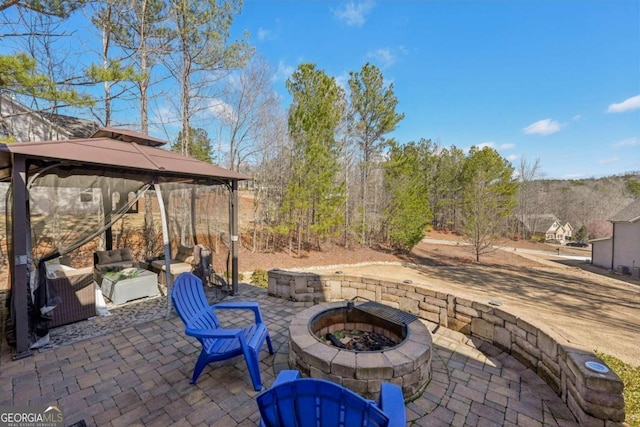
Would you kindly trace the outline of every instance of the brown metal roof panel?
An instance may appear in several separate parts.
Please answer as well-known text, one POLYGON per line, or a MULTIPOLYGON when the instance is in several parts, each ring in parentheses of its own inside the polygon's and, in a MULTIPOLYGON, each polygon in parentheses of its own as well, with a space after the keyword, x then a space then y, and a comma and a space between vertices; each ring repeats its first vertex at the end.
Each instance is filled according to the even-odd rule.
POLYGON ((88 140, 66 140, 46 142, 12 144, 8 146, 8 150, 13 153, 22 154, 33 157, 94 164, 98 165, 119 166, 137 166, 146 169, 153 165, 140 163, 145 158, 130 144, 105 138, 88 140))
POLYGON ((251 179, 249 176, 198 160, 165 150, 161 149, 151 149, 151 147, 146 147, 140 146, 142 152, 147 154, 154 164, 155 164, 162 170, 185 174, 194 174, 206 176, 215 176, 243 180, 251 179))
POLYGON ((33 157, 86 164, 90 164, 140 170, 145 170, 189 176, 214 177, 229 179, 248 180, 249 176, 213 165, 160 148, 106 138, 84 139, 23 143, 0 146, 0 150, 33 157))
POLYGON ((160 146, 165 145, 167 141, 147 135, 126 129, 122 129, 107 127, 101 127, 93 134, 92 138, 108 137, 109 138, 125 141, 130 141, 145 145, 154 146, 160 146))

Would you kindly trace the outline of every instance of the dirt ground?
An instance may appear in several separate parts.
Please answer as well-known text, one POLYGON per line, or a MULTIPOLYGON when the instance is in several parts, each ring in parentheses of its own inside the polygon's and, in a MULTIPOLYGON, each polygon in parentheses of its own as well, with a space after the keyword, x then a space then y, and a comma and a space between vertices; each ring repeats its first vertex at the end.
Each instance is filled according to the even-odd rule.
MULTIPOLYGON (((290 255, 288 252, 254 253, 242 246, 239 252, 239 271, 252 271, 256 269, 289 268, 351 264, 363 262, 407 262, 433 266, 460 266, 479 265, 500 268, 514 268, 539 267, 543 265, 538 261, 525 258, 514 253, 497 250, 483 255, 479 264, 474 261, 474 257, 470 248, 462 246, 451 246, 437 245, 420 242, 409 255, 397 254, 387 248, 379 248, 375 249, 360 247, 352 247, 347 249, 341 246, 332 245, 323 247, 321 251, 305 251, 298 257, 295 252, 290 255)), ((547 250, 551 256, 558 245, 549 245, 541 243, 508 240, 501 242, 501 245, 525 249, 547 250)), ((463 239, 458 235, 435 232, 428 232, 425 239, 444 240, 463 243, 463 239)), ((562 247, 562 254, 589 255, 591 250, 562 247)))

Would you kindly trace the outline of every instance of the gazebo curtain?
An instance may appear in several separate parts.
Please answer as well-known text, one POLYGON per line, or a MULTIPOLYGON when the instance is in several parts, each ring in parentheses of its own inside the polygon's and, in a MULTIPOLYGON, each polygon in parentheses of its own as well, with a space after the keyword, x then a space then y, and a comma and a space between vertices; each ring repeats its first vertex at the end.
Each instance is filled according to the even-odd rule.
MULTIPOLYGON (((58 300, 46 284, 47 261, 68 254, 103 234, 128 213, 137 212, 143 196, 153 197, 152 185, 160 180, 158 187, 162 193, 166 211, 170 240, 175 248, 179 245, 192 246, 197 243, 203 244, 211 249, 217 261, 216 270, 226 276, 229 269, 231 237, 229 207, 231 192, 229 186, 222 181, 217 185, 201 185, 188 179, 178 182, 170 180, 165 181, 149 174, 124 174, 90 171, 63 165, 46 165, 36 170, 32 170, 27 184, 28 200, 27 226, 31 231, 28 267, 29 284, 28 307, 32 349, 48 344, 48 322, 58 300)), ((146 241, 146 253, 160 254, 151 241, 146 241)), ((132 227, 139 231, 142 226, 148 229, 149 225, 138 217, 139 224, 132 227)), ((7 218, 11 218, 9 194, 7 200, 7 218)), ((7 328, 9 341, 12 332, 7 328)), ((12 228, 7 223, 7 231, 12 228)))

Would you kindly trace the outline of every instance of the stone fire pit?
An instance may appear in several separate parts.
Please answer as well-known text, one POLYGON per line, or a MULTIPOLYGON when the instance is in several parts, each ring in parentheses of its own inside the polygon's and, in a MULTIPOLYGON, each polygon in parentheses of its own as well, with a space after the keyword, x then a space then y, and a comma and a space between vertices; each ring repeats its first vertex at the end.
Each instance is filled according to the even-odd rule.
POLYGON ((402 318, 403 312, 378 304, 381 311, 379 316, 363 310, 371 307, 371 303, 356 302, 353 307, 347 307, 347 302, 332 302, 315 305, 303 311, 293 318, 289 328, 290 338, 290 347, 289 358, 290 366, 300 370, 306 376, 326 379, 342 385, 369 399, 374 399, 378 396, 381 382, 390 382, 402 387, 405 399, 410 399, 418 395, 431 378, 431 353, 432 337, 425 325, 418 319, 398 324, 397 318, 389 320, 385 314, 397 312, 402 318), (325 335, 346 329, 377 333, 397 343, 395 346, 379 351, 356 351, 334 347, 324 342, 320 337, 325 335))

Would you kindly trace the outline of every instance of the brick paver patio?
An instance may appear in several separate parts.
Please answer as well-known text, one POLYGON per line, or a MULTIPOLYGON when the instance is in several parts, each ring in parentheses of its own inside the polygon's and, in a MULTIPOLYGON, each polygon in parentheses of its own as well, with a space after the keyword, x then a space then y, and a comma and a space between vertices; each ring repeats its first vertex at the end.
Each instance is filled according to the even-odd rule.
MULTIPOLYGON (((0 360, 0 405, 59 405, 64 414, 66 426, 83 421, 89 426, 169 426, 256 426, 259 418, 249 375, 243 357, 213 364, 206 368, 194 386, 189 381, 199 350, 197 341, 184 335, 183 323, 175 316, 167 320, 162 318, 127 327, 108 334, 34 353, 33 357, 12 362, 12 354, 4 345, 0 360)), ((562 400, 534 373, 507 354, 488 344, 474 341, 460 334, 431 324, 428 329, 434 331, 432 379, 420 397, 406 404, 407 418, 411 425, 421 426, 578 426, 574 418, 562 400)), ((264 346, 261 356, 261 371, 264 384, 269 387, 280 370, 288 368, 288 324, 291 317, 305 305, 268 296, 265 289, 242 284, 236 300, 255 300, 260 302, 263 315, 269 328, 276 353, 271 357, 264 346)), ((221 319, 235 327, 250 320, 250 313, 221 319)))

